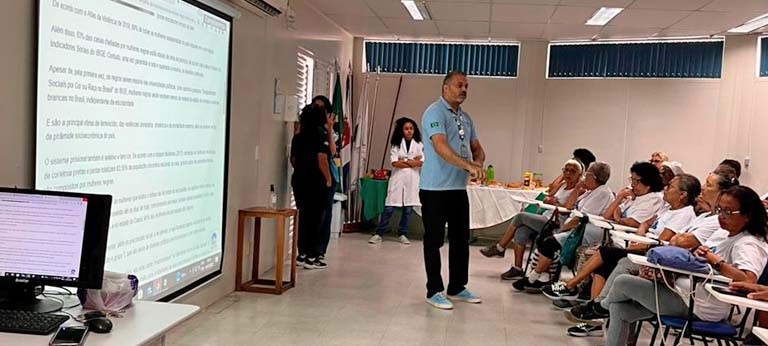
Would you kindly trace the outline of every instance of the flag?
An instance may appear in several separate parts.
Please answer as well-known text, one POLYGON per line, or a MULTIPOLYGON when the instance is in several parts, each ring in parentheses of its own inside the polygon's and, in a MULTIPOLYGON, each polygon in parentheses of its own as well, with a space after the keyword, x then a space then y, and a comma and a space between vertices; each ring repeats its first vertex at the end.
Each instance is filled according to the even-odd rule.
MULTIPOLYGON (((337 150, 337 156, 334 162, 338 170, 341 171, 341 167, 343 164, 343 153, 342 155, 344 144, 345 130, 342 92, 340 75, 337 71, 336 78, 333 94, 333 98, 332 102, 334 114, 336 115, 336 120, 334 124, 334 129, 339 135, 335 146, 341 150, 337 150)), ((339 179, 340 184, 337 187, 337 191, 343 191, 343 179, 339 179)))

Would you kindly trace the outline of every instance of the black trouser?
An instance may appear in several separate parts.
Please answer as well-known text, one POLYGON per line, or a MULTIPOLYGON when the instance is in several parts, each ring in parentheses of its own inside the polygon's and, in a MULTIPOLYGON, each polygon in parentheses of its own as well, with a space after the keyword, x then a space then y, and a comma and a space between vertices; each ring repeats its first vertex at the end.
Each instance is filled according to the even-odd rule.
POLYGON ((320 229, 324 215, 324 205, 318 204, 299 209, 299 226, 298 249, 298 253, 301 255, 305 255, 310 258, 315 258, 319 255, 318 250, 321 236, 320 233, 320 229))
POLYGON ((558 255, 562 248, 559 242, 555 238, 554 236, 551 236, 541 240, 537 244, 537 251, 542 255, 550 260, 554 260, 558 255))
POLYGON ((318 243, 318 255, 325 255, 329 244, 330 238, 332 218, 332 214, 334 198, 337 183, 335 181, 328 190, 326 195, 324 215, 321 227, 320 228, 320 235, 318 243))
POLYGON ((440 249, 444 243, 446 222, 448 226, 449 252, 449 281, 447 291, 447 295, 455 295, 464 290, 468 281, 469 249, 469 202, 466 190, 433 191, 427 190, 420 190, 419 194, 422 207, 422 216, 424 227, 423 248, 425 265, 427 277, 427 297, 443 291, 444 287, 441 275, 441 262, 440 249))

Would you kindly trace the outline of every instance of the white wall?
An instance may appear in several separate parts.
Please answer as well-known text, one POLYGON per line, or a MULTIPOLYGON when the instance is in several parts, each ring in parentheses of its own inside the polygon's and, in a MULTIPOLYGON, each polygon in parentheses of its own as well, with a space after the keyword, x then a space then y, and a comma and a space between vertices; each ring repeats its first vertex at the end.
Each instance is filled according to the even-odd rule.
MULTIPOLYGON (((543 57, 539 48, 544 47, 544 43, 531 43, 532 49, 522 48, 521 53, 521 61, 530 63, 521 65, 519 78, 470 78, 469 84, 468 97, 462 107, 474 119, 480 140, 485 149, 487 156, 486 163, 494 165, 497 179, 507 181, 521 177, 524 162, 538 159, 527 154, 527 142, 541 137, 539 129, 525 131, 530 127, 536 127, 540 120, 531 115, 540 115, 541 103, 535 98, 543 92, 543 79, 534 77, 538 70, 543 71, 545 51, 543 57)), ((386 155, 384 167, 391 168, 388 157, 389 147, 390 126, 400 75, 392 74, 382 74, 379 86, 379 91, 374 114, 373 135, 371 145, 370 168, 377 169, 381 167, 382 156, 386 155)), ((440 97, 443 76, 404 75, 394 119, 406 116, 415 120, 420 124, 424 110, 440 97)), ((358 104, 365 75, 357 68, 355 78, 361 82, 355 85, 356 106, 358 104)), ((355 39, 355 62, 362 61, 362 39, 355 39)), ((373 73, 370 78, 370 98, 373 105, 373 90, 376 77, 373 73)))
MULTIPOLYGON (((268 204, 269 184, 275 184, 278 191, 283 191, 289 182, 285 155, 288 138, 285 124, 279 116, 272 115, 272 99, 274 78, 280 78, 283 93, 296 94, 296 56, 299 46, 307 48, 326 61, 333 61, 337 57, 342 63, 342 75, 346 74, 348 63, 352 57, 352 37, 302 0, 293 0, 290 5, 296 10, 296 30, 286 30, 284 18, 262 18, 245 10, 233 26, 232 77, 228 203, 223 274, 220 278, 184 297, 180 301, 207 306, 234 289, 235 253, 238 209, 268 204), (260 147, 260 160, 255 160, 255 147, 260 147)), ((33 183, 34 155, 34 81, 36 1, 8 1, 0 14, 0 38, 5 46, 1 51, 0 78, 0 153, 3 163, 0 167, 0 186, 31 187, 33 183)), ((266 222, 262 227, 262 272, 273 266, 274 225, 266 222)))
MULTIPOLYGON (((519 181, 524 170, 544 173, 546 181, 559 174, 562 164, 577 146, 591 149, 599 159, 611 163, 614 175, 609 184, 615 189, 627 184, 629 166, 637 160, 648 160, 651 152, 666 151, 673 160, 682 162, 686 171, 702 178, 726 157, 742 160, 751 155, 753 165, 742 174, 742 182, 761 192, 768 190, 768 148, 758 139, 753 139, 768 122, 768 113, 759 111, 767 106, 768 81, 756 77, 756 36, 727 37, 722 80, 617 79, 605 80, 569 79, 545 79, 547 43, 522 41, 519 75, 518 79, 494 79, 470 77, 469 97, 462 107, 475 119, 490 164, 495 165, 497 180, 519 181)), ((397 115, 408 114, 419 120, 424 109, 439 96, 441 77, 405 75, 397 115)), ((380 163, 399 75, 384 75, 376 111, 376 126, 371 159, 377 169, 380 163)), ((355 39, 355 60, 362 61, 362 40, 355 39)), ((356 71, 358 80, 364 77, 360 71, 356 71)))

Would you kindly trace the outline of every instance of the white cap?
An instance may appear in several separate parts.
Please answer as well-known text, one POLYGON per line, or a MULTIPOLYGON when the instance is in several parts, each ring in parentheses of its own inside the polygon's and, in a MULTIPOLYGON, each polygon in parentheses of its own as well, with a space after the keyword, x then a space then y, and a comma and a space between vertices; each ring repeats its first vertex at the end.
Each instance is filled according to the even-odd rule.
POLYGON ((664 161, 661 166, 664 166, 671 170, 674 174, 676 176, 685 173, 680 162, 674 161, 664 161))

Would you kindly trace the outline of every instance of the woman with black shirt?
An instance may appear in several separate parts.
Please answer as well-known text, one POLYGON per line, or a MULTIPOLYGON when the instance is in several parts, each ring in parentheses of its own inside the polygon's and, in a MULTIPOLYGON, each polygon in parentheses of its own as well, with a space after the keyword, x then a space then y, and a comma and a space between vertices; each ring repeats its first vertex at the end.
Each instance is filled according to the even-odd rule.
POLYGON ((320 228, 323 221, 326 208, 324 201, 333 183, 328 161, 331 154, 329 141, 322 129, 327 120, 325 110, 320 108, 309 105, 303 109, 300 118, 300 132, 293 137, 291 148, 291 163, 294 168, 291 183, 299 212, 298 262, 303 264, 305 269, 324 269, 328 266, 319 258, 320 228))

